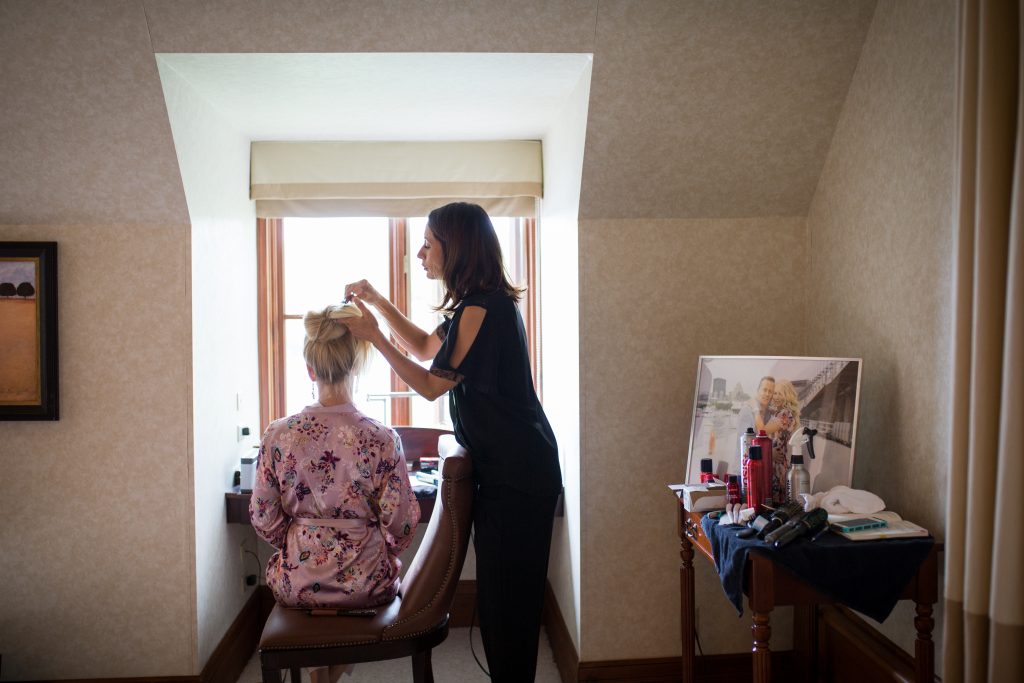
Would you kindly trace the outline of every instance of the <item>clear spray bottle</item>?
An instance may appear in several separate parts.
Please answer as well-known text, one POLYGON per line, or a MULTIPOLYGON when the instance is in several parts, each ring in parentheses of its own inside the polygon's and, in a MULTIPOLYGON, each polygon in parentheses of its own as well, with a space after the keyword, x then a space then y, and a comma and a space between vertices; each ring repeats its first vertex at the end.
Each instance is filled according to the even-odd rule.
POLYGON ((810 494, 810 481, 809 472, 804 468, 802 445, 810 440, 801 429, 790 438, 789 445, 791 452, 790 466, 787 475, 786 492, 788 501, 803 503, 800 494, 810 494))

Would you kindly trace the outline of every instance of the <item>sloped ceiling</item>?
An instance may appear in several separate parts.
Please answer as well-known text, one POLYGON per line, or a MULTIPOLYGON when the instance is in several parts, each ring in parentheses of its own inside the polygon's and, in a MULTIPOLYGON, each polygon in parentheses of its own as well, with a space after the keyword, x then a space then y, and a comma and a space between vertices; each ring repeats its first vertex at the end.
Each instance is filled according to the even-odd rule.
POLYGON ((6 191, 0 199, 0 221, 19 222, 113 220, 181 220, 186 214, 153 53, 252 52, 483 52, 592 53, 594 58, 580 209, 581 218, 805 216, 873 13, 875 0, 504 0, 396 0, 374 3, 303 0, 299 2, 109 0, 102 2, 4 0, 0 5, 0 82, 7 96, 0 105, 0 179, 6 191))
POLYGON ((876 0, 712 1, 632 0, 600 3, 581 195, 581 217, 619 218, 798 216, 806 215, 874 10, 876 0))
MULTIPOLYGON (((146 2, 156 52, 593 52, 594 60, 580 211, 582 218, 805 216, 873 14, 876 0, 529 0, 513 3, 491 0, 468 3, 432 0, 340 4, 317 0, 294 3, 186 2, 146 2)), ((408 137, 402 130, 394 131, 396 140, 408 137)))

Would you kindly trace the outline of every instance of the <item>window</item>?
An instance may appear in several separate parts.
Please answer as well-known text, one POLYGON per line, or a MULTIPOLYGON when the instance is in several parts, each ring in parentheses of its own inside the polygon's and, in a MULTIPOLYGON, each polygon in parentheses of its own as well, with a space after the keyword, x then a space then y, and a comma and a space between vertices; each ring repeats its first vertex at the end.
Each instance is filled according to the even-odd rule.
MULTIPOLYGON (((343 217, 258 219, 259 356, 262 430, 274 419, 294 413, 313 401, 313 387, 307 375, 302 357, 304 312, 341 299, 345 283, 365 278, 421 328, 432 331, 441 321, 441 315, 432 309, 441 301, 441 283, 428 280, 415 258, 423 240, 426 218, 343 217)), ((429 402, 410 391, 379 355, 357 385, 354 400, 362 412, 391 425, 450 426, 446 400, 429 402)), ((527 331, 535 383, 539 386, 539 343, 535 219, 492 218, 511 280, 527 288, 520 305, 527 331)))

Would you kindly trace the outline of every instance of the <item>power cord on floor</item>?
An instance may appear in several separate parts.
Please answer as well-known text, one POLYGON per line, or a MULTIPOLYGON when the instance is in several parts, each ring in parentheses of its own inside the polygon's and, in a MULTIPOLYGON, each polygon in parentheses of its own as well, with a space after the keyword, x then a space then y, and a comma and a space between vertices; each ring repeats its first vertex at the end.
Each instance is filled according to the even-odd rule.
MULTIPOLYGON (((469 641, 471 652, 478 666, 485 675, 489 678, 491 677, 490 673, 484 666, 476 655, 473 643, 473 631, 476 618, 477 602, 474 598, 473 607, 473 611, 470 624, 469 641)), ((473 532, 471 532, 470 542, 475 541, 475 536, 473 532)))
POLYGON ((474 623, 476 619, 476 604, 474 600, 474 605, 473 614, 471 620, 469 636, 469 641, 472 654, 478 666, 485 675, 490 679, 490 673, 485 668, 476 654, 473 643, 473 633, 474 623))

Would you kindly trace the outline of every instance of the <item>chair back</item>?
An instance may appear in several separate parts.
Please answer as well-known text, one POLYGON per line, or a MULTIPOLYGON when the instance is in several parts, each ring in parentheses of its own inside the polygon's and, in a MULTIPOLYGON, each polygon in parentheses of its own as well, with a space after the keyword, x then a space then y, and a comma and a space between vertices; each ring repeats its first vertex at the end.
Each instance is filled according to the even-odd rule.
POLYGON ((403 451, 408 462, 413 463, 418 462, 421 457, 439 457, 438 447, 439 440, 442 436, 452 434, 450 430, 435 428, 407 427, 393 427, 394 431, 398 433, 403 445, 403 451))
POLYGON ((436 627, 446 619, 453 602, 467 551, 470 532, 474 487, 470 455, 449 434, 440 439, 441 470, 442 480, 438 490, 433 512, 422 543, 406 574, 401 587, 401 604, 397 619, 384 629, 383 640, 389 640, 404 637, 436 627))

